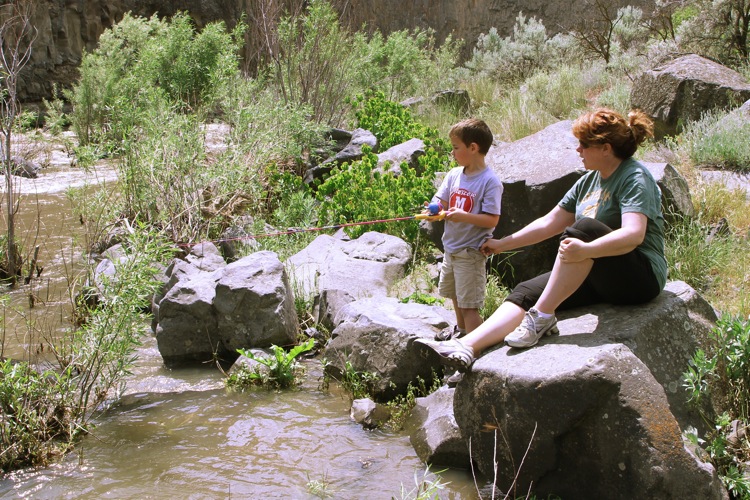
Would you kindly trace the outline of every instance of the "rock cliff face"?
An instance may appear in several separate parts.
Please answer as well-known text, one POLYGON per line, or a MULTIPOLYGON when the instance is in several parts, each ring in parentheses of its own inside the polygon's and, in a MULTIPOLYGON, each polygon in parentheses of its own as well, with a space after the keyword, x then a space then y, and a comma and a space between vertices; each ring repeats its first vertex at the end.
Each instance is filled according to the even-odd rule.
MULTIPOLYGON (((83 52, 94 50, 101 32, 121 20, 126 12, 145 17, 155 15, 170 16, 179 11, 188 11, 199 27, 214 21, 224 20, 231 28, 243 13, 249 14, 248 20, 256 19, 260 5, 268 5, 268 13, 274 9, 269 6, 305 4, 303 0, 222 0, 172 0, 48 0, 39 2, 32 21, 39 31, 34 47, 31 60, 25 69, 19 89, 20 98, 25 101, 38 101, 51 95, 53 82, 66 87, 75 80, 83 52)), ((554 1, 538 0, 419 0, 412 2, 397 0, 333 0, 333 4, 341 11, 342 17, 350 26, 361 27, 364 23, 369 28, 389 32, 420 27, 434 29, 440 41, 450 34, 456 39, 464 39, 464 54, 469 55, 480 34, 495 26, 504 37, 511 33, 519 11, 542 20, 550 33, 568 30, 593 10, 590 5, 591 0, 554 1)), ((653 5, 653 0, 615 0, 611 5, 653 5)))

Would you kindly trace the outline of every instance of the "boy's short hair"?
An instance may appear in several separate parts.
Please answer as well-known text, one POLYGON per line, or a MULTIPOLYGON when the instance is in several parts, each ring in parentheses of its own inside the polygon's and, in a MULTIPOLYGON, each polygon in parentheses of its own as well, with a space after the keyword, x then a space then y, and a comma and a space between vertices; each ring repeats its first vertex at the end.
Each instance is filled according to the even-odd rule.
POLYGON ((472 143, 476 143, 479 147, 479 152, 486 156, 493 141, 493 135, 487 124, 483 120, 471 118, 462 121, 452 126, 448 136, 459 138, 467 147, 472 143))

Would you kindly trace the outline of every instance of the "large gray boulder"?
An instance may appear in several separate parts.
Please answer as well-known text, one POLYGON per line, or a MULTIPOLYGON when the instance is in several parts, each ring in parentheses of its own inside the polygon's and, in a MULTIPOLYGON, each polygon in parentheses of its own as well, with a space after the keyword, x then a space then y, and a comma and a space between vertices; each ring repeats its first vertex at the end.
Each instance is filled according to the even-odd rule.
POLYGON ((467 468, 471 460, 467 444, 462 435, 455 418, 453 409, 455 389, 445 386, 425 397, 417 398, 408 423, 413 429, 410 433, 410 441, 418 456, 423 462, 433 465, 461 468, 467 468))
POLYGON ((335 166, 353 162, 362 158, 363 154, 363 147, 368 146, 372 151, 377 151, 378 141, 373 133, 364 129, 359 128, 352 131, 350 142, 340 151, 331 158, 318 165, 308 169, 305 174, 304 181, 309 184, 317 180, 322 180, 335 166))
POLYGON ((217 332, 217 317, 213 306, 216 293, 216 282, 221 271, 199 272, 176 282, 158 303, 158 318, 155 331, 158 349, 166 365, 170 366, 208 361, 216 357, 220 359, 233 360, 237 357, 224 346, 217 332))
POLYGON ((306 248, 287 259, 286 264, 292 287, 297 295, 313 298, 315 305, 314 315, 318 321, 330 328, 334 327, 332 320, 340 308, 353 300, 363 298, 385 296, 393 285, 404 275, 405 269, 411 257, 411 248, 406 242, 397 237, 377 232, 367 232, 355 240, 345 241, 326 235, 319 236, 306 248))
POLYGON ((214 303, 217 319, 217 329, 225 347, 233 351, 239 348, 278 346, 287 346, 295 343, 298 325, 294 299, 284 267, 274 252, 260 251, 243 258, 225 267, 216 284, 216 294, 214 303))
POLYGON ((684 282, 671 282, 656 300, 638 307, 598 305, 559 314, 560 336, 544 339, 534 348, 523 350, 501 347, 480 357, 456 388, 454 403, 455 418, 465 440, 471 441, 472 458, 481 472, 493 477, 495 461, 498 466, 497 485, 506 491, 518 472, 517 488, 525 493, 531 484, 538 497, 553 494, 568 498, 723 498, 724 493, 711 467, 702 463, 683 445, 680 428, 696 427, 702 435, 705 425, 697 410, 688 403, 688 395, 681 382, 692 354, 698 349, 698 339, 708 334, 716 319, 713 309, 684 282))
POLYGON ((187 260, 176 259, 167 270, 168 281, 155 295, 153 301, 154 324, 158 348, 166 365, 173 366, 217 360, 229 364, 238 357, 237 349, 288 345, 294 343, 298 326, 293 296, 284 267, 274 252, 257 252, 228 265, 200 251, 187 260))
POLYGON ((339 380, 347 370, 347 362, 354 371, 376 374, 376 379, 371 386, 371 395, 375 401, 390 401, 395 395, 405 394, 409 383, 414 383, 419 376, 429 384, 434 371, 439 377, 443 369, 423 362, 415 349, 411 349, 411 343, 417 338, 434 338, 435 334, 450 325, 454 319, 453 313, 441 307, 412 303, 403 303, 394 298, 379 297, 357 300, 344 306, 335 319, 337 325, 325 350, 324 356, 328 362, 326 372, 339 380))
MULTIPOLYGON (((572 133, 572 121, 561 121, 531 135, 511 143, 494 143, 486 158, 486 163, 503 183, 504 188, 500 218, 493 234, 497 239, 512 233, 553 209, 585 171, 577 151, 578 141, 572 133)), ((493 262, 505 285, 513 286, 522 281, 535 277, 552 268, 558 245, 558 238, 551 238, 546 241, 521 249, 511 254, 495 257, 493 262)), ((662 208, 666 214, 692 215, 694 211, 687 182, 669 163, 645 163, 662 191, 662 208)), ((442 223, 423 222, 422 226, 427 232, 431 241, 442 250, 442 223)))
POLYGON ((679 425, 672 415, 663 389, 644 363, 623 344, 580 345, 574 341, 548 344, 515 354, 505 353, 502 360, 483 358, 456 390, 454 407, 458 424, 471 444, 472 458, 482 473, 494 478, 501 491, 532 492, 538 497, 631 499, 672 498, 723 499, 726 494, 712 466, 703 463, 683 444, 679 425))
POLYGON ((690 54, 643 73, 636 79, 632 87, 630 99, 632 107, 641 109, 654 119, 656 136, 660 137, 677 133, 685 123, 700 119, 702 114, 713 109, 726 109, 750 99, 750 82, 738 72, 695 54, 690 54))
POLYGON ((392 147, 382 153, 378 154, 378 162, 376 170, 381 174, 386 172, 397 176, 401 175, 401 164, 406 163, 415 171, 420 172, 419 163, 419 158, 425 154, 425 147, 424 140, 413 138, 401 144, 392 147))

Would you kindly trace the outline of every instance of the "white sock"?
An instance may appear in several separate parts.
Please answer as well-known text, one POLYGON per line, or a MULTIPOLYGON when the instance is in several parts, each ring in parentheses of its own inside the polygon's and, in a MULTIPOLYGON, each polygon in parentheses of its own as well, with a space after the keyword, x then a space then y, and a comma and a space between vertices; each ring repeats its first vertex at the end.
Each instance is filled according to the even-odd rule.
POLYGON ((553 314, 545 313, 538 310, 537 309, 537 313, 540 318, 545 319, 549 319, 553 317, 555 315, 553 314))

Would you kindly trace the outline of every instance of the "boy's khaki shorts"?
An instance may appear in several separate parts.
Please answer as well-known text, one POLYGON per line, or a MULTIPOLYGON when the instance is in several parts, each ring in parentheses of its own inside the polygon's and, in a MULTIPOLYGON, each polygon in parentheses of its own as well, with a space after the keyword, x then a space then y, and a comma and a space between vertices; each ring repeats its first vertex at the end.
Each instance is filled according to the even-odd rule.
POLYGON ((471 248, 467 248, 454 253, 445 253, 439 280, 438 291, 441 296, 452 299, 456 299, 459 308, 466 309, 480 309, 484 303, 486 287, 486 257, 478 250, 471 248))

